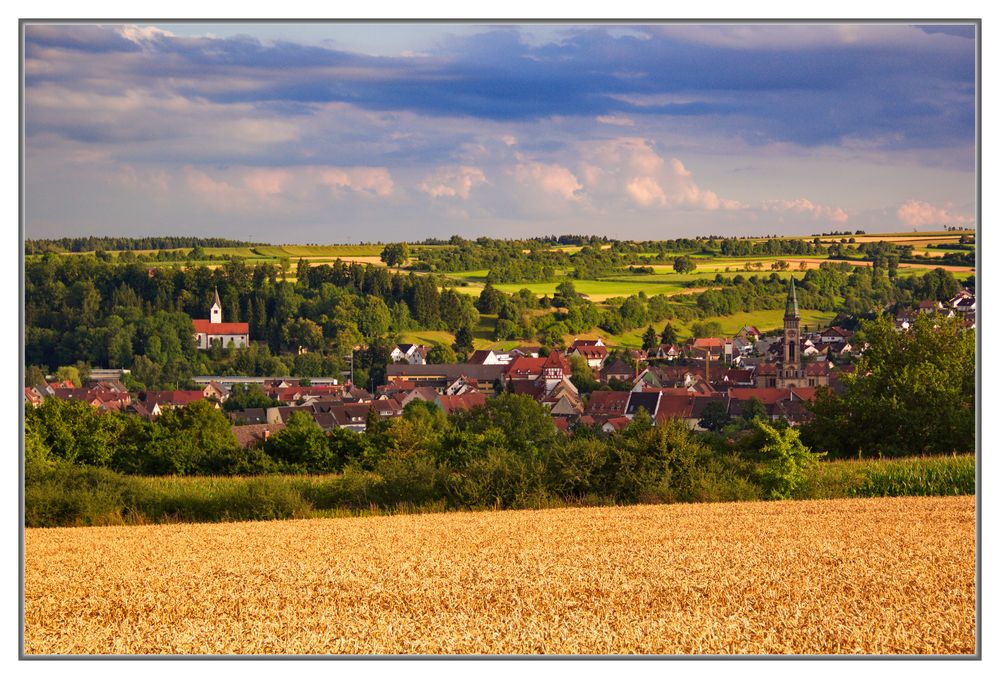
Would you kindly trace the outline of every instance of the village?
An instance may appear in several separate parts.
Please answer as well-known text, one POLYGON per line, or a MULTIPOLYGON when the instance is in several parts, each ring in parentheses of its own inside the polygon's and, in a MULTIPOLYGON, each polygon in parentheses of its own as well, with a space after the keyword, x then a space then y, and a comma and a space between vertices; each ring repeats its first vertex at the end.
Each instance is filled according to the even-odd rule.
MULTIPOLYGON (((692 338, 682 343, 666 343, 647 350, 610 348, 601 338, 573 340, 565 349, 524 345, 505 350, 483 349, 472 352, 464 363, 428 364, 428 346, 400 343, 391 352, 385 382, 367 389, 339 376, 317 378, 226 376, 195 376, 196 389, 129 392, 121 379, 127 370, 93 369, 85 386, 55 381, 24 387, 25 402, 36 407, 49 398, 86 402, 99 411, 117 411, 154 421, 166 410, 205 400, 222 410, 234 389, 255 388, 275 404, 270 407, 225 408, 235 438, 241 447, 259 445, 284 428, 294 413, 306 413, 325 432, 338 428, 363 433, 373 417, 384 419, 401 417, 407 405, 415 401, 431 402, 447 414, 474 409, 501 392, 527 395, 544 406, 558 430, 567 433, 582 426, 609 433, 623 429, 642 410, 657 423, 676 418, 698 432, 750 413, 798 426, 811 417, 807 405, 821 388, 841 391, 841 377, 854 371, 854 360, 864 349, 844 326, 852 320, 842 313, 833 325, 811 331, 802 328, 794 280, 790 278, 781 334, 765 333, 747 324, 731 337, 692 338), (588 369, 595 384, 584 394, 573 380, 573 362, 588 369)), ((217 292, 208 319, 191 322, 199 349, 227 342, 240 348, 250 345, 248 324, 222 321, 222 305, 217 292)), ((923 301, 894 317, 897 330, 904 333, 919 313, 959 318, 968 328, 975 325, 976 302, 974 293, 964 288, 948 302, 923 301)))

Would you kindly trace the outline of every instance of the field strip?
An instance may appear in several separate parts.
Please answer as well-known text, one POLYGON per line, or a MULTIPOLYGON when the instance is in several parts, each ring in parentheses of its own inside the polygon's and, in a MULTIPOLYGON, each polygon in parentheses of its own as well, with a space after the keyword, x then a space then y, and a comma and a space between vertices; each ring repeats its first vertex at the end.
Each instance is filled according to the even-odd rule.
POLYGON ((971 654, 975 652, 974 497, 902 498, 754 503, 733 503, 439 514, 249 523, 87 528, 27 529, 25 537, 25 651, 30 654, 164 653, 441 654, 889 653, 971 654))

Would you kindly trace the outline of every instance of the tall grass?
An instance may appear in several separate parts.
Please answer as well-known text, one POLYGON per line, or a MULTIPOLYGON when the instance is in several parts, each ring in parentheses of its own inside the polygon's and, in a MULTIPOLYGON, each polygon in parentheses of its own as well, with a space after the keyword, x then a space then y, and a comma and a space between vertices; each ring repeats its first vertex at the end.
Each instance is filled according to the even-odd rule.
MULTIPOLYGON (((26 478, 25 521, 27 527, 233 521, 436 512, 458 509, 491 509, 497 506, 493 500, 471 496, 458 500, 440 487, 440 479, 430 470, 405 474, 381 474, 352 470, 342 474, 302 476, 278 475, 251 477, 151 477, 128 476, 102 469, 63 464, 44 470, 32 470, 26 478)), ((813 468, 805 484, 795 492, 796 499, 828 499, 857 497, 966 495, 975 493, 975 458, 971 454, 945 457, 823 462, 813 468)), ((747 501, 762 498, 760 488, 738 469, 710 469, 696 478, 692 497, 698 501, 747 501)), ((616 503, 613 498, 593 494, 579 497, 564 497, 549 493, 534 493, 521 496, 509 506, 521 508, 606 505, 616 503)))
POLYGON ((807 484, 802 490, 802 496, 814 499, 827 499, 849 497, 933 496, 970 495, 976 492, 975 455, 952 455, 953 456, 917 457, 896 459, 854 460, 829 461, 819 464, 812 471, 807 484))

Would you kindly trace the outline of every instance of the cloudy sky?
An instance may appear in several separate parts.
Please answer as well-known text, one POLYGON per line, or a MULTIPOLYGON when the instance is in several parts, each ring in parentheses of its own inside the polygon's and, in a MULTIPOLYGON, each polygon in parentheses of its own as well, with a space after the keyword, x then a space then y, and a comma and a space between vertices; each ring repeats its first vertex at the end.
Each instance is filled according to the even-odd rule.
POLYGON ((163 234, 224 236, 280 243, 326 243, 489 235, 506 237, 558 233, 590 233, 633 238, 664 238, 705 234, 807 234, 831 229, 908 230, 975 223, 975 34, 972 26, 846 25, 612 25, 311 24, 32 25, 24 27, 26 237, 163 234))

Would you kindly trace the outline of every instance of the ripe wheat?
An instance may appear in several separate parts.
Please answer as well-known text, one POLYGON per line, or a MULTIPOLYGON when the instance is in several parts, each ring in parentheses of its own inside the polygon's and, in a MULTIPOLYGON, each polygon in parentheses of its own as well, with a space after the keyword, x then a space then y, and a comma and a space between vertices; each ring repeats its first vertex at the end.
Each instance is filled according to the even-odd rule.
POLYGON ((702 654, 975 653, 974 498, 966 496, 488 512, 251 523, 38 529, 26 530, 25 589, 25 651, 30 654, 240 653, 281 654, 702 654))

